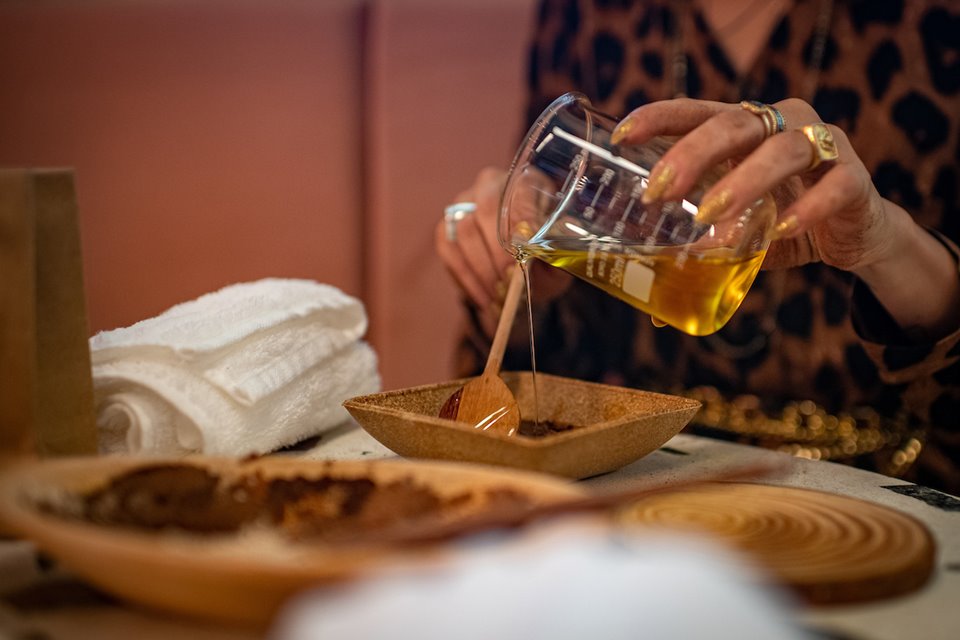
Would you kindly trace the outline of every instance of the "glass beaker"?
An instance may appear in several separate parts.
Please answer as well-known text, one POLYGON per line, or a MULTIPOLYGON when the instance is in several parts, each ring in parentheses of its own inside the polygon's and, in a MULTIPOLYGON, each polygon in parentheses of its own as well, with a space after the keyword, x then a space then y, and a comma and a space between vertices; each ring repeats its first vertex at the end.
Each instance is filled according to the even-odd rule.
POLYGON ((618 120, 595 110, 583 94, 567 93, 553 102, 530 129, 512 164, 502 196, 498 227, 501 245, 519 259, 535 257, 575 275, 672 326, 691 335, 707 335, 720 329, 735 312, 755 279, 766 251, 777 212, 771 196, 764 197, 736 216, 716 224, 701 224, 695 218, 701 197, 728 169, 727 165, 713 168, 683 200, 645 204, 641 200, 651 169, 672 143, 661 137, 642 145, 618 146, 609 141, 618 120))

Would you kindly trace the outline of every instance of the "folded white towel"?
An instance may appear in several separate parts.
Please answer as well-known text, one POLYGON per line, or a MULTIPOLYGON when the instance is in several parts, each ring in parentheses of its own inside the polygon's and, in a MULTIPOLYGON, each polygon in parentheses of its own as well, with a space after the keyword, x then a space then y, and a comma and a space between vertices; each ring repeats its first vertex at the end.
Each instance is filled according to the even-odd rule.
POLYGON ((305 280, 267 279, 230 286, 174 307, 156 317, 122 329, 99 333, 90 340, 101 450, 161 454, 207 453, 217 455, 241 455, 267 452, 318 434, 344 421, 349 416, 341 405, 346 398, 380 390, 375 352, 361 340, 368 322, 361 302, 331 286, 305 280))

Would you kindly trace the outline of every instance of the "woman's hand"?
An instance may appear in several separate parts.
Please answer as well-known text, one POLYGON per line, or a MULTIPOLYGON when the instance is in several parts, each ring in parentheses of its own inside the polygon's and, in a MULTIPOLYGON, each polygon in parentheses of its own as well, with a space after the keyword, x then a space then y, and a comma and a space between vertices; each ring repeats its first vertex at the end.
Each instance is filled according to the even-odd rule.
MULTIPOLYGON (((458 194, 455 202, 471 202, 476 204, 475 211, 457 223, 455 239, 448 238, 445 220, 438 223, 435 232, 435 245, 437 253, 452 276, 467 296, 481 310, 481 321, 485 330, 491 335, 497 323, 508 281, 517 260, 499 244, 497 225, 500 199, 506 180, 506 172, 493 168, 486 168, 479 173, 473 185, 458 194)), ((567 274, 537 261, 531 261, 531 267, 535 272, 531 277, 537 303, 557 297, 568 286, 570 278, 567 274)))
POLYGON ((621 145, 638 144, 656 135, 682 136, 652 170, 645 200, 674 200, 688 192, 707 169, 726 160, 735 160, 737 165, 704 195, 697 218, 706 223, 734 216, 766 193, 789 194, 778 198, 778 223, 765 263, 766 268, 790 267, 816 260, 859 275, 903 328, 917 327, 939 335, 956 330, 960 317, 960 279, 953 256, 937 241, 917 225, 906 211, 879 196, 867 171, 842 129, 827 124, 839 156, 812 169, 816 149, 800 128, 821 122, 817 112, 805 102, 794 98, 773 105, 784 116, 784 131, 768 136, 762 117, 735 104, 679 99, 648 104, 633 111, 620 123, 614 135, 621 145))
POLYGON ((799 128, 821 121, 812 107, 800 100, 788 100, 773 105, 784 115, 785 131, 767 138, 761 117, 734 104, 679 99, 652 103, 634 111, 621 124, 622 144, 639 143, 656 135, 683 136, 664 156, 651 173, 648 196, 665 201, 679 198, 690 190, 705 170, 728 159, 737 159, 737 166, 705 193, 699 212, 703 222, 713 222, 738 213, 767 192, 788 193, 795 198, 779 202, 778 237, 768 252, 767 267, 791 267, 818 259, 850 272, 883 258, 891 249, 890 219, 869 175, 843 131, 828 124, 839 153, 838 159, 808 172, 812 157, 811 143, 799 128), (789 181, 787 189, 777 188, 789 181))

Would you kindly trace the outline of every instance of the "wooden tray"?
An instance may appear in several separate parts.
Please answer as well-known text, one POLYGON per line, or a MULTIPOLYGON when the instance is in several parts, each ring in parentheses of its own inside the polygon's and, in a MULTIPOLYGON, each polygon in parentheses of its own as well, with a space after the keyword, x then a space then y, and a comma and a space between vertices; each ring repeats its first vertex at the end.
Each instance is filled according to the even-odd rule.
POLYGON ((289 596, 309 586, 346 581, 384 567, 443 560, 443 546, 401 549, 388 544, 348 545, 291 542, 274 535, 218 534, 191 534, 166 531, 141 531, 53 515, 37 505, 43 501, 59 504, 66 494, 89 494, 123 473, 168 464, 194 466, 228 478, 314 478, 326 477, 371 479, 376 484, 409 479, 444 497, 461 497, 459 518, 481 510, 469 500, 485 491, 509 490, 524 496, 534 504, 583 495, 582 491, 568 483, 535 474, 465 465, 396 461, 307 461, 286 457, 271 457, 250 461, 204 458, 161 460, 110 457, 64 459, 40 463, 23 463, 0 471, 0 524, 33 541, 78 576, 120 598, 159 609, 242 625, 265 626, 289 596))
POLYGON ((924 525, 910 516, 882 506, 852 498, 812 490, 741 483, 720 483, 664 494, 645 499, 622 510, 619 515, 619 522, 707 533, 731 544, 754 559, 781 583, 790 587, 810 604, 835 605, 890 597, 910 592, 925 584, 933 570, 935 547, 932 537, 924 525))
MULTIPOLYGON (((575 426, 571 429, 537 438, 504 435, 476 429, 470 425, 438 417, 442 405, 453 392, 465 383, 466 379, 351 398, 343 404, 368 433, 388 448, 404 457, 476 462, 549 473, 570 478, 584 478, 616 470, 650 453, 678 433, 697 412, 701 403, 685 398, 537 373, 541 420, 575 426)), ((517 397, 523 420, 532 420, 534 415, 534 390, 530 372, 505 372, 501 376, 517 397)))

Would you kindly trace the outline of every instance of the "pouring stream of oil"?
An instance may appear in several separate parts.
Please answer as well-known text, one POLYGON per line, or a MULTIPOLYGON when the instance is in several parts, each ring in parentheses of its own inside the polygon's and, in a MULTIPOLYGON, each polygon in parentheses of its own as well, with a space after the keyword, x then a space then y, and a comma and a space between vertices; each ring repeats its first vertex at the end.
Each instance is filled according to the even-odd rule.
POLYGON ((539 391, 538 387, 534 326, 532 308, 532 289, 530 273, 530 262, 528 257, 518 250, 517 255, 517 260, 523 273, 526 290, 526 301, 528 324, 529 341, 531 360, 531 372, 534 400, 534 423, 537 428, 540 424, 540 412, 539 391))

